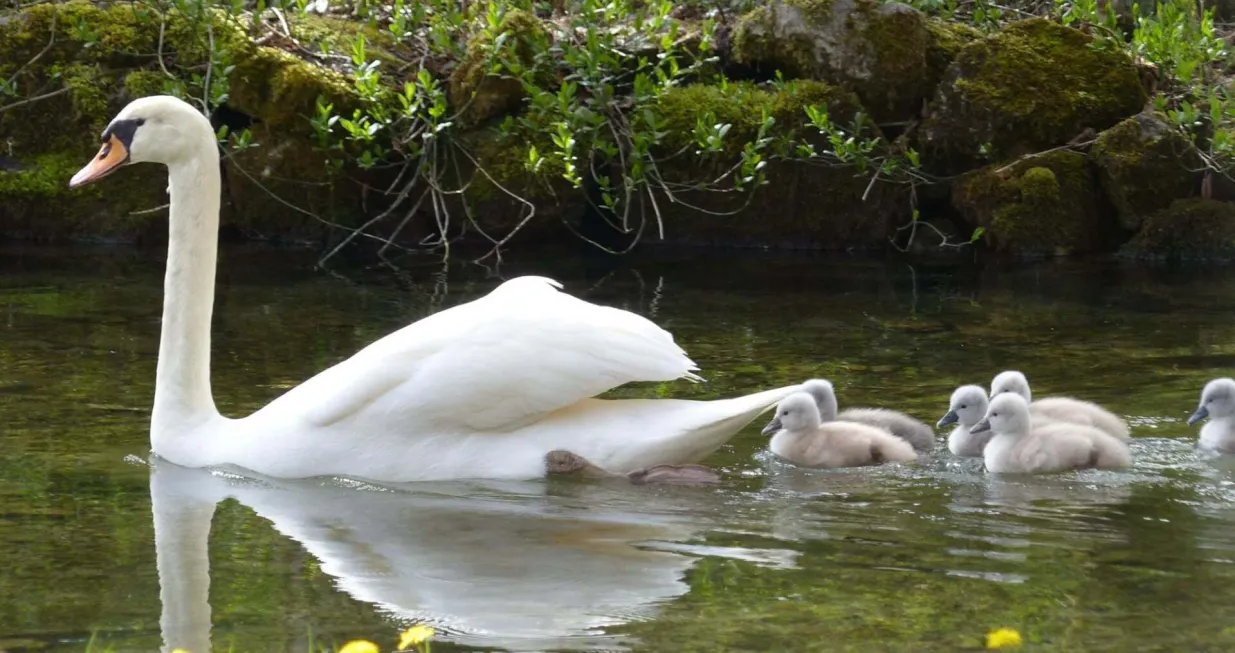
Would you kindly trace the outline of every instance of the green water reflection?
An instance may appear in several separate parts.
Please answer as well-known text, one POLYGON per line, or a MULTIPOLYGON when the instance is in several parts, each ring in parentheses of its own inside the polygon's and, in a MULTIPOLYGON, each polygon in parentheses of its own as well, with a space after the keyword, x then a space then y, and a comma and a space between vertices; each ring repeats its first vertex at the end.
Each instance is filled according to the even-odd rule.
MULTIPOLYGON (((620 389, 616 396, 723 396, 825 376, 836 382, 842 405, 894 405, 933 423, 954 387, 1014 366, 1027 372, 1038 394, 1073 393, 1103 403, 1133 423, 1137 463, 1131 471, 1012 480, 988 479, 975 463, 941 455, 917 467, 807 472, 768 459, 756 424, 709 461, 726 471, 723 488, 635 488, 606 483, 441 484, 392 490, 336 481, 256 481, 146 464, 148 415, 157 348, 162 269, 157 253, 128 250, 32 248, 0 252, 0 651, 82 651, 91 635, 116 650, 157 650, 167 634, 219 650, 306 651, 319 644, 367 636, 390 648, 400 625, 426 619, 443 633, 435 651, 635 648, 652 651, 782 650, 949 651, 979 648, 986 629, 1005 625, 1021 630, 1031 650, 1231 650, 1235 643, 1235 478, 1230 465, 1202 460, 1191 450, 1196 433, 1184 424, 1204 381, 1235 365, 1235 276, 1227 270, 1161 271, 1104 263, 1057 262, 983 269, 727 252, 647 259, 608 267, 571 260, 512 262, 502 274, 542 273, 558 277, 573 294, 647 314, 671 331, 705 371, 708 385, 675 383, 620 389)), ((306 253, 227 248, 222 254, 214 334, 213 392, 224 414, 242 415, 377 337, 436 309, 479 295, 497 283, 478 269, 411 268, 402 276, 356 270, 339 276, 311 272, 306 253)))

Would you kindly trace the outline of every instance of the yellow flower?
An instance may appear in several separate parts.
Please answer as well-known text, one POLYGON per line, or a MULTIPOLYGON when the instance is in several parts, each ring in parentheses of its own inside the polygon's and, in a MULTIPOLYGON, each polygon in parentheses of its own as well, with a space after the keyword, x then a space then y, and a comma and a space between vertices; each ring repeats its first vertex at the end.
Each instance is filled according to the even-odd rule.
POLYGON ((999 628, 988 633, 986 637, 986 649, 999 649, 1019 647, 1022 643, 1022 638, 1017 630, 1009 628, 999 628))
POLYGON ((380 653, 378 646, 372 642, 365 640, 353 640, 346 643, 337 653, 380 653))
POLYGON ((435 630, 431 627, 423 625, 416 625, 407 629, 401 634, 398 647, 401 651, 407 649, 425 642, 432 638, 435 634, 435 630))

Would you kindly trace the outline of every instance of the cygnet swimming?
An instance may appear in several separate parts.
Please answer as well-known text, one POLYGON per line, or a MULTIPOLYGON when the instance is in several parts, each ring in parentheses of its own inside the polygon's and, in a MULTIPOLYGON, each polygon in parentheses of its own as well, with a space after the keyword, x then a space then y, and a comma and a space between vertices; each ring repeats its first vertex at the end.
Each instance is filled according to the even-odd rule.
POLYGON ((975 385, 965 385, 957 388, 951 396, 948 412, 936 423, 939 429, 952 424, 957 424, 948 438, 948 448, 955 456, 970 457, 982 457, 985 446, 993 434, 990 430, 973 434, 970 429, 985 417, 989 403, 986 392, 982 387, 975 385))
POLYGON ((1188 424, 1192 425, 1207 418, 1209 422, 1202 427, 1198 444, 1200 448, 1216 453, 1229 454, 1235 453, 1235 380, 1228 378, 1220 378, 1209 381, 1203 389, 1199 405, 1195 412, 1188 418, 1188 424))
POLYGON ((816 468, 834 468, 872 465, 887 462, 904 462, 916 460, 914 448, 906 441, 874 426, 846 421, 823 422, 814 396, 806 392, 797 392, 784 399, 776 408, 775 416, 763 430, 763 434, 773 434, 770 443, 770 450, 780 458, 798 466, 816 468))
POLYGON ((1084 468, 1119 469, 1131 466, 1131 452, 1125 442, 1093 427, 1064 422, 1032 422, 1028 402, 1018 394, 1006 392, 992 397, 986 417, 970 429, 974 434, 989 430, 995 433, 984 449, 983 457, 987 471, 995 473, 1045 473, 1084 468))
POLYGON ((915 450, 927 452, 933 449, 935 442, 934 432, 929 426, 910 416, 898 411, 882 408, 851 408, 838 412, 838 404, 832 383, 823 379, 812 379, 802 383, 802 388, 814 397, 823 423, 837 420, 860 423, 882 429, 908 442, 915 450))
POLYGON ((1056 396, 1033 400, 1028 381, 1023 373, 1014 370, 1001 372, 993 378, 991 389, 991 398, 1006 392, 1018 394, 1028 402, 1035 417, 1043 417, 1058 421, 1090 426, 1101 430, 1112 436, 1125 441, 1131 439, 1128 424, 1109 411, 1092 402, 1068 397, 1056 396))

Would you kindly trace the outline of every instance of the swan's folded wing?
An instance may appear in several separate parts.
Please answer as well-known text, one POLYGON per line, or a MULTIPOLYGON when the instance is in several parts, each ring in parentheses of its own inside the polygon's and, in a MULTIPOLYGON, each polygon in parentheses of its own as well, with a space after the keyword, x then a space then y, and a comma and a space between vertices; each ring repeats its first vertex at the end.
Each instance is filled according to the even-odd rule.
POLYGON ((481 299, 432 315, 374 343, 354 357, 311 381, 325 381, 312 393, 317 400, 310 419, 317 424, 336 422, 367 409, 403 415, 424 428, 502 431, 517 428, 577 401, 630 382, 694 378, 695 365, 674 342, 670 334, 643 317, 622 310, 594 305, 557 291, 554 282, 533 276, 511 280, 481 299))

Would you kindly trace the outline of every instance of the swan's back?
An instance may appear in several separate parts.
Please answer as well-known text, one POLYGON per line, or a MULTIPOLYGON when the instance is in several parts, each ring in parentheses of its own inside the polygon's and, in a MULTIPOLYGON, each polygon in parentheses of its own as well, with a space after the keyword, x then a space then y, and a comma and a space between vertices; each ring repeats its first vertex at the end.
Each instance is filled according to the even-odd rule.
POLYGON ((934 432, 924 423, 902 412, 881 408, 852 408, 843 410, 837 415, 837 419, 865 424, 884 430, 906 441, 916 450, 925 452, 933 449, 935 442, 934 432))
POLYGON ((843 421, 831 421, 819 425, 816 429, 799 432, 783 430, 774 435, 770 443, 770 450, 779 457, 798 466, 820 468, 833 468, 862 466, 887 462, 905 462, 915 460, 916 454, 912 446, 882 429, 865 424, 843 421))
POLYGON ((695 365, 667 332, 639 315, 618 309, 594 305, 557 290, 559 284, 543 277, 520 277, 504 283, 484 297, 425 317, 369 345, 349 359, 325 371, 271 403, 263 412, 285 410, 303 419, 307 428, 320 428, 361 416, 371 426, 375 415, 392 422, 402 421, 423 430, 506 431, 517 429, 576 402, 630 382, 645 381, 698 380, 695 365))
POLYGON ((1130 440, 1130 429, 1124 421, 1109 411, 1092 402, 1068 397, 1046 397, 1033 402, 1030 407, 1034 416, 1052 420, 1096 428, 1120 440, 1130 440))

